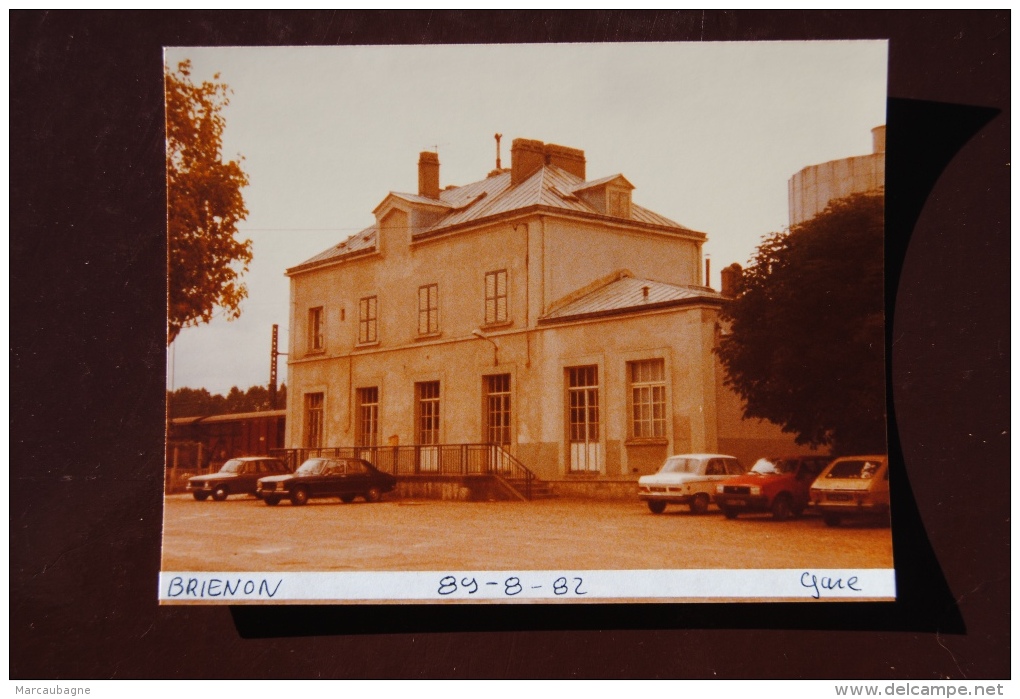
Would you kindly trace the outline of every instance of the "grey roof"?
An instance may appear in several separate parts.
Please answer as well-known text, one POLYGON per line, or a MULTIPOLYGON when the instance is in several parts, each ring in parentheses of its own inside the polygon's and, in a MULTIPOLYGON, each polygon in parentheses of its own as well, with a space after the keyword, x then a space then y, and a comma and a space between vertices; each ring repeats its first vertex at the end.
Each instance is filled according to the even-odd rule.
POLYGON ((375 249, 377 237, 377 227, 372 225, 334 246, 318 254, 287 271, 298 270, 310 266, 329 261, 338 260, 343 258, 370 251, 375 249))
MULTIPOLYGON (((449 229, 536 207, 602 219, 613 219, 596 210, 573 193, 623 176, 618 174, 587 182, 557 166, 547 165, 540 168, 524 181, 515 186, 511 186, 511 174, 509 170, 495 172, 485 179, 463 186, 448 188, 440 192, 439 200, 413 194, 391 192, 387 197, 395 197, 414 204, 425 204, 448 209, 434 225, 415 234, 415 238, 425 237, 443 232, 449 229)), ((375 249, 378 229, 373 225, 292 268, 287 272, 297 271, 324 263, 336 261, 375 249)), ((656 228, 661 231, 703 237, 704 235, 656 213, 632 203, 628 221, 656 228)))
POLYGON ((679 285, 637 278, 627 275, 621 275, 602 286, 554 310, 539 320, 540 323, 570 320, 592 316, 634 312, 703 301, 719 302, 724 297, 708 287, 679 285), (644 296, 644 287, 648 287, 648 298, 644 296))
POLYGON ((591 181, 580 182, 572 187, 572 192, 580 191, 596 187, 621 178, 632 190, 635 187, 620 173, 608 176, 591 181))

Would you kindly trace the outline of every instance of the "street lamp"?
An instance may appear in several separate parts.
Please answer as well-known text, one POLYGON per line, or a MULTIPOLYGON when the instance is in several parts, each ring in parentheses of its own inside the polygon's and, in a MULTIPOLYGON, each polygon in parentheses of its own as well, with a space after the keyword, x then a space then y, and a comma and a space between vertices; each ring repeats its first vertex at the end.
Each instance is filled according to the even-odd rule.
POLYGON ((482 332, 479 328, 472 331, 472 335, 484 340, 492 344, 494 348, 494 366, 498 366, 498 347, 495 342, 484 334, 482 332))

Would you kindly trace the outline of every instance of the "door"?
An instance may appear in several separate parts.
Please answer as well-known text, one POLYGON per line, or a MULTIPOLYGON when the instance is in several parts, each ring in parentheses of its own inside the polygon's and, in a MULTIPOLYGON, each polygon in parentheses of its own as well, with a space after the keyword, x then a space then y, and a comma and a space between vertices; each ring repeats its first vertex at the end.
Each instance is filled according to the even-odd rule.
POLYGON ((416 383, 416 441, 419 446, 419 470, 425 472, 436 472, 440 470, 439 457, 440 431, 440 385, 439 381, 416 383))
POLYGON ((598 370, 597 366, 572 367, 567 369, 567 409, 568 417, 567 434, 569 449, 569 471, 574 472, 601 472, 602 456, 600 441, 600 428, 598 370))

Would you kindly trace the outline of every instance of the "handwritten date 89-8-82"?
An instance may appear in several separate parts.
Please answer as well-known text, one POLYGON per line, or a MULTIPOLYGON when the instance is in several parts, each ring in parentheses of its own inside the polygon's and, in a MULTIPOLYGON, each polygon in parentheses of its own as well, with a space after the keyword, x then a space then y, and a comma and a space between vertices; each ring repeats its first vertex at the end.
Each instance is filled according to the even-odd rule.
POLYGON ((544 596, 550 588, 554 596, 582 596, 587 594, 583 578, 561 576, 552 581, 532 580, 522 580, 518 575, 496 580, 479 580, 474 577, 466 577, 458 578, 452 575, 447 575, 440 579, 437 593, 443 597, 457 594, 471 596, 480 592, 512 597, 525 593, 529 590, 542 591, 540 595, 544 596))

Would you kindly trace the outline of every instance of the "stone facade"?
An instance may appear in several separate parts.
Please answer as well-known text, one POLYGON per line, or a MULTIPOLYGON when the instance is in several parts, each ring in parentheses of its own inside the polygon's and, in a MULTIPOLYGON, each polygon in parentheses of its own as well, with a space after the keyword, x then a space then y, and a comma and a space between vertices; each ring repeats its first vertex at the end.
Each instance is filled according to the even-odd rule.
POLYGON ((735 397, 722 385, 721 371, 713 353, 722 296, 701 284, 701 249, 706 236, 632 204, 630 184, 621 175, 585 182, 583 151, 518 139, 514 144, 515 167, 494 171, 480 183, 437 191, 438 158, 421 156, 419 194, 391 194, 375 209, 376 225, 292 270, 287 435, 288 447, 473 443, 499 443, 542 479, 630 479, 655 471, 668 454, 739 448, 745 461, 758 457, 761 449, 790 451, 793 443, 772 425, 743 425, 735 397))

